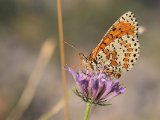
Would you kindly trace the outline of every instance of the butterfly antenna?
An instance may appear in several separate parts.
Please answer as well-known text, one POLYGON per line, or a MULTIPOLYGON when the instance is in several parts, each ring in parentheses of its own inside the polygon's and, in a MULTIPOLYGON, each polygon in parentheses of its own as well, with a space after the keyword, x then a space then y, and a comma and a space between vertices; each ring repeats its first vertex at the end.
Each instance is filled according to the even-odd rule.
POLYGON ((64 42, 64 43, 73 48, 73 49, 79 53, 81 52, 77 49, 79 48, 77 48, 73 45, 65 41, 64 42))
POLYGON ((78 49, 73 45, 65 41, 64 42, 64 43, 71 47, 77 52, 79 53, 79 56, 82 64, 83 63, 85 59, 85 63, 87 59, 82 52, 78 51, 80 50, 78 49))

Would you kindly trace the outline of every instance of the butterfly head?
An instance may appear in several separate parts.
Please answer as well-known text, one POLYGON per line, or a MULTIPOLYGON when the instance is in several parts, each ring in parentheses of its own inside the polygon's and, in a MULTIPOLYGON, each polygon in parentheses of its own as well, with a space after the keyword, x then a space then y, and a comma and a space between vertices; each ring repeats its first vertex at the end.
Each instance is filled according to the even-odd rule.
POLYGON ((86 64, 87 63, 87 59, 84 55, 83 53, 79 53, 80 61, 81 59, 81 64, 86 64))
POLYGON ((85 57, 83 53, 79 53, 80 58, 80 62, 83 68, 91 69, 92 68, 91 63, 91 61, 86 57, 85 57))

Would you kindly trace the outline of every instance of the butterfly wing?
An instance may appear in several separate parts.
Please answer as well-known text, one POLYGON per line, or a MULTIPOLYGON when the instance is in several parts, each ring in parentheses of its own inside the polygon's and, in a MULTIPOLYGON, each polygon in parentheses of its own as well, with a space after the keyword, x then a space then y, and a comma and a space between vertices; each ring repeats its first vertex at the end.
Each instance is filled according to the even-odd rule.
POLYGON ((121 73, 125 72, 131 69, 137 60, 140 51, 140 47, 138 39, 138 23, 136 19, 134 14, 132 12, 128 12, 124 14, 111 26, 111 27, 104 36, 101 41, 98 45, 91 53, 88 57, 88 61, 89 60, 91 64, 93 69, 98 70, 99 70, 101 66, 105 67, 107 71, 111 73, 116 77, 120 77, 121 73))

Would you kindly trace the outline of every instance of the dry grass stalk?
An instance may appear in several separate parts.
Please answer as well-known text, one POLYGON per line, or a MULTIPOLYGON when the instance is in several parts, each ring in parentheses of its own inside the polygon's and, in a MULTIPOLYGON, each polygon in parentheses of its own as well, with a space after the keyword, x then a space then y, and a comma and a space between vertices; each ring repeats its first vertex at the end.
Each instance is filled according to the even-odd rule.
POLYGON ((18 102, 9 115, 6 120, 18 120, 23 114, 26 109, 27 109, 31 102, 35 94, 35 92, 42 76, 49 61, 55 49, 55 41, 53 44, 50 39, 49 39, 45 41, 41 49, 39 57, 37 62, 30 76, 26 86, 23 91, 21 96, 18 102))
POLYGON ((64 45, 64 38, 63 29, 62 14, 62 2, 61 0, 57 0, 57 9, 58 21, 59 37, 60 49, 61 65, 61 75, 63 87, 64 101, 64 118, 65 120, 69 120, 69 112, 68 97, 68 93, 67 84, 66 73, 64 69, 65 64, 65 60, 64 45))

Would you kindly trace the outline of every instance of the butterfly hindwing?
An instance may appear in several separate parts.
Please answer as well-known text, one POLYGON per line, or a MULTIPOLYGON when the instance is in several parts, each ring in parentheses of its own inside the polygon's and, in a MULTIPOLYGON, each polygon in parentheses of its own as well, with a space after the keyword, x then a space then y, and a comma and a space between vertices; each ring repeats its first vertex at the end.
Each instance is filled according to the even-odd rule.
POLYGON ((93 67, 93 69, 98 70, 100 66, 104 66, 107 70, 108 72, 113 73, 114 77, 119 77, 115 75, 121 75, 121 73, 125 72, 131 69, 135 63, 139 55, 140 49, 140 47, 138 39, 138 24, 136 20, 135 15, 131 12, 127 12, 118 19, 111 27, 104 36, 101 41, 98 45, 91 53, 88 57, 88 59, 92 65, 93 67))

